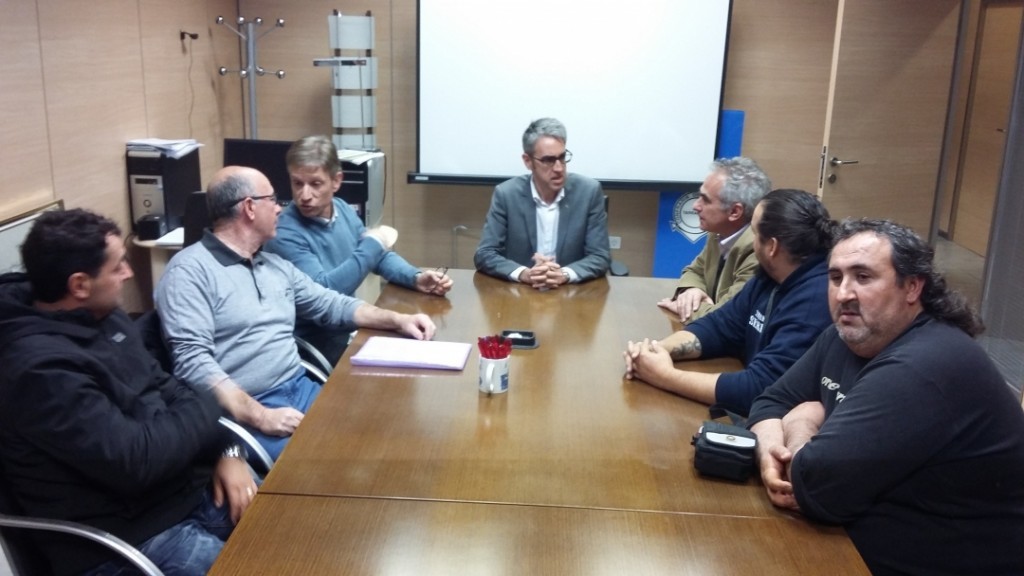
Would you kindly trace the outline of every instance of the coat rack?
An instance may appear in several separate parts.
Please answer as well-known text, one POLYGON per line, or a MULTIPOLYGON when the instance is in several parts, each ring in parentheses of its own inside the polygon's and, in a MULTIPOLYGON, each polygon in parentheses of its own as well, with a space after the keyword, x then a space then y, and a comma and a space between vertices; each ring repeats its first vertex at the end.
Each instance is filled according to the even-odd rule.
MULTIPOLYGON (((238 29, 235 28, 219 15, 215 20, 215 24, 225 26, 246 42, 245 59, 243 67, 237 70, 220 67, 217 72, 223 77, 230 73, 238 73, 241 78, 248 80, 248 88, 246 92, 249 121, 248 139, 258 139, 257 115, 256 77, 266 75, 266 70, 258 65, 256 55, 256 43, 258 39, 271 32, 274 28, 270 29, 257 36, 255 29, 263 24, 263 19, 259 17, 252 20, 246 20, 243 16, 237 19, 238 29)), ((275 23, 275 28, 282 28, 285 24, 285 20, 278 18, 275 23)), ((273 74, 279 79, 283 79, 285 75, 285 70, 278 70, 273 74)))

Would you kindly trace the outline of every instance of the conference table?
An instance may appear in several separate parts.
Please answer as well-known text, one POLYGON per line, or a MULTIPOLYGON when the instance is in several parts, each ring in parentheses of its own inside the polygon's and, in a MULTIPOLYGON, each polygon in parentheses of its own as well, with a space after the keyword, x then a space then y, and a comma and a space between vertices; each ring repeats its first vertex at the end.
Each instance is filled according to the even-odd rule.
MULTIPOLYGON (((535 332, 537 348, 512 350, 508 393, 488 395, 479 391, 476 345, 462 371, 352 366, 350 359, 370 337, 392 334, 361 329, 265 481, 210 574, 620 574, 792 574, 869 573, 843 530, 815 524, 770 505, 757 478, 741 483, 702 477, 694 470, 691 437, 709 416, 705 406, 624 377, 622 353, 628 340, 662 337, 681 327, 677 320, 654 304, 674 290, 673 280, 615 276, 543 291, 466 270, 450 270, 455 285, 445 299, 387 285, 376 304, 393 311, 428 314, 438 327, 434 340, 476 343, 478 337, 510 330, 535 332)), ((679 362, 680 368, 716 373, 742 368, 736 359, 679 362)))

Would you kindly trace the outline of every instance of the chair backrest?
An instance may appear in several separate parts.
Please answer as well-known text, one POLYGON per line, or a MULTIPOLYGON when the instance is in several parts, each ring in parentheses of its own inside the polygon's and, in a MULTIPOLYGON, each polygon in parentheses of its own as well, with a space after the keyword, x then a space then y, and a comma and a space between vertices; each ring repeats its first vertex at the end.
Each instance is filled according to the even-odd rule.
MULTIPOLYGON (((629 276, 629 271, 628 266, 619 261, 611 260, 609 271, 612 276, 629 276)), ((604 207, 607 215, 609 211, 610 204, 608 195, 604 195, 604 207)))
POLYGON ((303 361, 307 371, 311 373, 311 378, 315 380, 321 379, 319 383, 323 384, 331 373, 333 367, 324 355, 315 347, 311 343, 296 335, 295 340, 301 360, 303 361))
POLYGON ((142 337, 144 346, 154 358, 156 358, 162 369, 169 374, 173 374, 173 364, 169 351, 164 343, 160 325, 160 319, 156 310, 151 310, 144 313, 135 320, 135 324, 139 331, 142 337))
POLYGON ((62 520, 26 517, 16 501, 10 487, 6 482, 7 474, 0 471, 0 543, 3 549, 3 561, 7 562, 8 573, 16 575, 23 574, 36 576, 52 574, 50 562, 30 536, 29 532, 33 531, 59 534, 50 537, 65 539, 57 549, 67 549, 71 547, 104 547, 128 561, 137 571, 145 576, 163 576, 161 570, 133 546, 113 534, 91 526, 62 520))
POLYGON ((225 417, 220 417, 219 423, 233 434, 235 438, 244 444, 248 453, 247 461, 255 474, 261 479, 268 474, 274 463, 273 459, 266 450, 256 439, 251 433, 239 424, 225 417))
MULTIPOLYGON (((135 320, 136 325, 142 335, 145 347, 158 361, 164 371, 173 375, 173 362, 162 336, 159 316, 154 309, 144 313, 135 320)), ((246 445, 249 455, 248 462, 259 477, 264 477, 273 465, 273 460, 266 451, 251 434, 238 424, 222 416, 219 423, 235 435, 237 439, 246 445)), ((301 364, 311 379, 321 385, 325 383, 328 377, 320 368, 317 361, 311 362, 303 358, 301 364)), ((300 350, 319 357, 319 362, 326 364, 326 359, 308 343, 296 336, 297 345, 300 350)))
POLYGON ((206 202, 206 193, 203 191, 193 191, 186 200, 183 222, 183 247, 186 247, 200 240, 203 234, 203 230, 212 226, 206 202))

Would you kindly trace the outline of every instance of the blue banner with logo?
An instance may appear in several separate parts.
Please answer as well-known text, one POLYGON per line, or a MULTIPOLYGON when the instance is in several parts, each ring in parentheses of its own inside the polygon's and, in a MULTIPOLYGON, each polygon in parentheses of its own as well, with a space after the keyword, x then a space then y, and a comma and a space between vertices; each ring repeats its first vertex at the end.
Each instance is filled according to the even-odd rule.
MULTIPOLYGON (((666 278, 678 278, 683 268, 691 262, 703 249, 707 234, 700 229, 698 216, 693 210, 693 204, 699 196, 697 189, 689 192, 671 191, 664 191, 660 193, 652 276, 666 278)), ((742 110, 722 110, 716 158, 725 158, 740 156, 745 115, 742 110)))
POLYGON ((703 248, 706 236, 705 232, 700 229, 697 215, 693 210, 693 205, 699 195, 698 191, 684 192, 660 192, 653 271, 653 276, 664 278, 678 278, 683 268, 697 256, 703 248))

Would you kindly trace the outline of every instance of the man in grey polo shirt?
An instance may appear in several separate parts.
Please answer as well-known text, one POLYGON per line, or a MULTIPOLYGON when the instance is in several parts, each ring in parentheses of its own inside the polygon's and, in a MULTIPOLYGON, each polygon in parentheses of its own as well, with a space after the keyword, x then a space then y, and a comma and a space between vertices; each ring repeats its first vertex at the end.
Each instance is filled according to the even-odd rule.
POLYGON ((379 308, 320 286, 286 260, 260 250, 264 242, 273 237, 280 208, 268 179, 252 168, 228 166, 215 173, 207 191, 207 203, 214 230, 206 230, 201 241, 181 251, 171 260, 156 289, 156 301, 165 339, 171 351, 175 376, 196 388, 213 390, 230 416, 249 428, 275 459, 319 392, 319 386, 305 376, 294 340, 296 315, 325 325, 345 325, 397 331, 418 339, 432 339, 436 327, 425 314, 401 314, 379 308))

